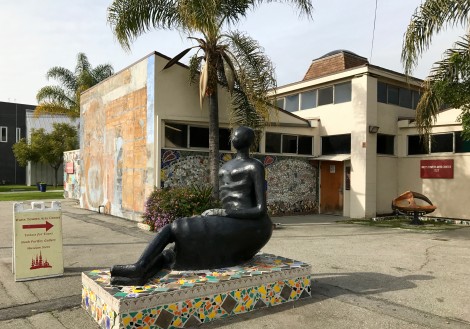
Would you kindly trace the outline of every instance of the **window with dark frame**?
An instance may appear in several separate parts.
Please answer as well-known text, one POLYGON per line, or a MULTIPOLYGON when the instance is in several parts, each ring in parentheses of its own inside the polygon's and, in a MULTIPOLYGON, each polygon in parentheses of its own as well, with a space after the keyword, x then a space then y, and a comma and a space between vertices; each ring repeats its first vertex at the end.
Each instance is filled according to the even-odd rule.
POLYGON ((388 104, 399 105, 399 87, 394 86, 390 85, 387 85, 387 102, 388 104))
POLYGON ((309 136, 299 136, 298 139, 298 154, 307 155, 312 155, 313 153, 313 147, 312 149, 313 143, 313 137, 309 136))
POLYGON ((351 154, 351 134, 343 134, 341 135, 337 135, 323 136, 321 140, 322 150, 322 155, 346 154, 351 154))
POLYGON ((317 96, 317 92, 316 90, 313 90, 309 91, 301 93, 301 110, 304 110, 317 107, 316 106, 317 96))
MULTIPOLYGON (((190 147, 199 148, 208 148, 209 141, 209 129, 206 127, 189 126, 184 124, 166 123, 165 126, 165 147, 170 148, 186 148, 190 147), (189 147, 188 144, 188 126, 190 131, 189 136, 189 147)), ((231 134, 231 130, 227 128, 219 128, 219 149, 225 151, 231 151, 231 142, 230 138, 231 134)))
POLYGON ((383 103, 387 103, 387 84, 382 82, 378 81, 377 88, 377 101, 383 103))
POLYGON ((188 127, 187 125, 169 123, 165 123, 165 147, 186 148, 188 147, 187 133, 188 127))
POLYGON ((461 131, 457 131, 456 133, 455 131, 455 153, 465 153, 470 152, 470 140, 467 141, 463 139, 461 131))
POLYGON ((413 90, 412 93, 412 109, 416 109, 421 97, 421 93, 413 90))
POLYGON ((231 141, 230 136, 231 138, 231 130, 226 128, 219 128, 219 148, 220 150, 229 151, 231 150, 231 141))
POLYGON ((401 107, 412 109, 416 109, 417 105, 419 102, 421 95, 419 91, 392 85, 379 81, 377 83, 377 101, 381 103, 397 105, 401 107))
POLYGON ((282 153, 289 153, 296 154, 297 152, 297 136, 295 135, 287 135, 283 134, 282 137, 282 153))
POLYGON ((409 135, 408 138, 408 155, 412 155, 427 154, 426 148, 424 143, 424 139, 422 138, 418 135, 409 135))
POLYGON ((412 107, 412 91, 409 89, 403 88, 399 88, 399 106, 411 109, 412 107))
POLYGON ((284 98, 277 98, 276 101, 276 106, 282 109, 284 109, 284 98))
POLYGON ((318 90, 318 106, 330 104, 334 103, 333 102, 333 86, 330 86, 330 87, 319 89, 318 90))
POLYGON ((394 135, 378 134, 377 135, 377 154, 394 155, 394 145, 395 137, 394 135))
POLYGON ((267 132, 265 140, 265 153, 281 153, 290 154, 309 155, 313 155, 313 137, 309 136, 304 136, 267 132))
POLYGON ((202 127, 190 126, 189 131, 190 136, 189 141, 189 147, 194 148, 208 148, 209 146, 209 129, 205 127, 202 127))
POLYGON ((21 128, 18 128, 17 126, 16 131, 16 142, 19 142, 21 138, 21 128))
POLYGON ((334 85, 334 102, 335 104, 347 102, 351 101, 351 83, 350 81, 348 82, 334 85))
POLYGON ((266 134, 265 147, 265 152, 268 153, 281 153, 281 141, 282 135, 279 133, 271 133, 267 132, 266 134))
POLYGON ((453 152, 453 133, 449 133, 445 134, 435 134, 431 135, 431 143, 430 152, 432 153, 453 152))
POLYGON ((7 127, 3 127, 5 126, 1 127, 0 128, 0 142, 6 142, 8 141, 7 134, 8 130, 7 127))
POLYGON ((296 95, 290 95, 285 97, 285 110, 290 112, 294 112, 299 110, 299 94, 294 94, 296 95))

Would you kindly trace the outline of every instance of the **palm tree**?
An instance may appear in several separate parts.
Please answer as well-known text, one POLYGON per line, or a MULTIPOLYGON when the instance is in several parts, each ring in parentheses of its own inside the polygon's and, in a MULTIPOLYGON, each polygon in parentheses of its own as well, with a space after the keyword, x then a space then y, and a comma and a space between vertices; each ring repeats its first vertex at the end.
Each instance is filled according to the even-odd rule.
POLYGON ((61 85, 47 86, 40 89, 36 96, 39 105, 35 108, 35 115, 50 114, 65 115, 72 118, 76 118, 80 116, 80 94, 84 91, 114 74, 114 70, 112 66, 108 64, 97 65, 94 69, 91 65, 87 57, 84 53, 77 54, 77 63, 74 72, 62 67, 52 67, 45 76, 49 79, 56 79, 61 85))
MULTIPOLYGON (((436 119, 439 112, 444 106, 462 109, 459 119, 463 126, 463 137, 470 140, 470 34, 467 33, 460 41, 455 43, 453 47, 445 51, 442 60, 435 63, 428 77, 423 84, 423 94, 417 108, 416 122, 420 133, 428 140, 431 128, 436 119)), ((423 52, 427 50, 431 43, 433 36, 449 26, 461 25, 469 29, 470 0, 425 0, 415 11, 405 33, 401 58, 405 69, 405 74, 410 75, 423 52)))
MULTIPOLYGON (((274 74, 274 67, 257 42, 245 34, 235 31, 223 31, 233 25, 246 16, 248 12, 264 2, 273 2, 269 0, 163 0, 159 1, 149 0, 115 0, 108 9, 108 19, 119 42, 125 49, 129 50, 131 42, 140 35, 151 29, 179 29, 198 44, 196 46, 186 49, 172 59, 165 68, 170 67, 193 49, 195 53, 190 60, 190 81, 195 82, 199 75, 200 106, 206 96, 209 100, 209 152, 210 178, 214 197, 218 199, 219 131, 217 93, 218 83, 232 93, 233 120, 237 123, 243 122, 257 129, 269 114, 269 104, 268 91, 276 88, 276 80, 274 74)), ((289 0, 301 13, 310 17, 313 9, 310 0, 289 0)))

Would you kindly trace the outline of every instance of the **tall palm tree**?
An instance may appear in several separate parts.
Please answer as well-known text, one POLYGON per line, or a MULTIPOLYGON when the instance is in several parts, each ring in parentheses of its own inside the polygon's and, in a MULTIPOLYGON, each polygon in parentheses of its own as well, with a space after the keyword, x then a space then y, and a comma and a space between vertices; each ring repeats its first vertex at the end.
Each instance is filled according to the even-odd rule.
MULTIPOLYGON (((199 75, 200 106, 206 96, 209 100, 209 152, 210 178, 214 197, 218 199, 219 131, 217 92, 218 84, 223 86, 232 93, 232 105, 235 123, 243 122, 255 128, 259 127, 269 112, 268 90, 276 88, 276 80, 274 74, 274 67, 257 42, 245 34, 235 31, 225 31, 224 28, 230 28, 263 2, 272 2, 272 0, 191 0, 115 0, 108 9, 108 19, 119 42, 125 49, 129 50, 131 41, 151 29, 177 29, 188 35, 197 45, 183 51, 172 59, 165 68, 170 67, 194 48, 196 53, 190 58, 190 80, 194 83, 199 75)), ((301 14, 311 17, 313 8, 310 0, 285 0, 298 8, 301 14)))
POLYGON ((36 96, 39 105, 35 108, 35 115, 48 114, 52 114, 65 115, 72 118, 76 118, 80 116, 80 94, 84 91, 114 74, 114 70, 112 66, 108 64, 99 65, 93 68, 84 52, 77 55, 77 63, 74 72, 62 67, 52 67, 45 76, 49 79, 54 79, 58 81, 60 85, 46 86, 40 89, 36 96))
MULTIPOLYGON (((464 129, 463 136, 470 140, 470 37, 468 33, 460 41, 455 43, 453 47, 445 51, 442 60, 435 63, 428 77, 423 84, 424 91, 417 108, 416 120, 419 132, 428 139, 432 125, 435 121, 440 110, 445 106, 459 108, 463 111, 459 117, 464 129)), ((434 35, 449 26, 461 25, 469 29, 470 0, 425 0, 415 11, 405 33, 401 58, 407 75, 411 74, 423 52, 427 50, 431 43, 434 35)))

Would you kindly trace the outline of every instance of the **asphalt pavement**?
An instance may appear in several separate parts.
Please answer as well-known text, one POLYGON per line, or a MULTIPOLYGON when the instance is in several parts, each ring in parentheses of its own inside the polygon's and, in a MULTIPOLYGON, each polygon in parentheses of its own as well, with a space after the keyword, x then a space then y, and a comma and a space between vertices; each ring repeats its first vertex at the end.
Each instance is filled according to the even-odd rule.
MULTIPOLYGON (((440 328, 470 328, 470 227, 451 231, 427 232, 365 226, 342 223, 343 217, 310 215, 273 218, 273 222, 281 224, 263 251, 307 262, 312 265, 312 298, 261 310, 200 326, 204 328, 440 328)), ((155 234, 138 229, 135 222, 80 209, 75 201, 62 201, 63 243, 65 274, 61 277, 15 283, 11 268, 12 240, 12 202, 0 202, 0 301, 0 328, 99 328, 80 306, 81 294, 81 272, 89 270, 107 268, 114 264, 133 262, 155 234)))

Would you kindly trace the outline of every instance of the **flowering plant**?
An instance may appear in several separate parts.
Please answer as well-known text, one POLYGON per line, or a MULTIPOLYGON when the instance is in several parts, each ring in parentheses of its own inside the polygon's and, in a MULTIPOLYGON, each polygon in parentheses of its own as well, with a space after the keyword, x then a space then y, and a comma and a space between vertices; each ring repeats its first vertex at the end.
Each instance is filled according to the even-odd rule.
POLYGON ((164 188, 155 190, 148 199, 145 205, 145 211, 143 215, 143 222, 151 227, 151 230, 157 231, 178 218, 183 217, 189 217, 200 214, 205 210, 218 207, 218 203, 211 196, 212 188, 204 186, 192 186, 190 187, 164 188))

